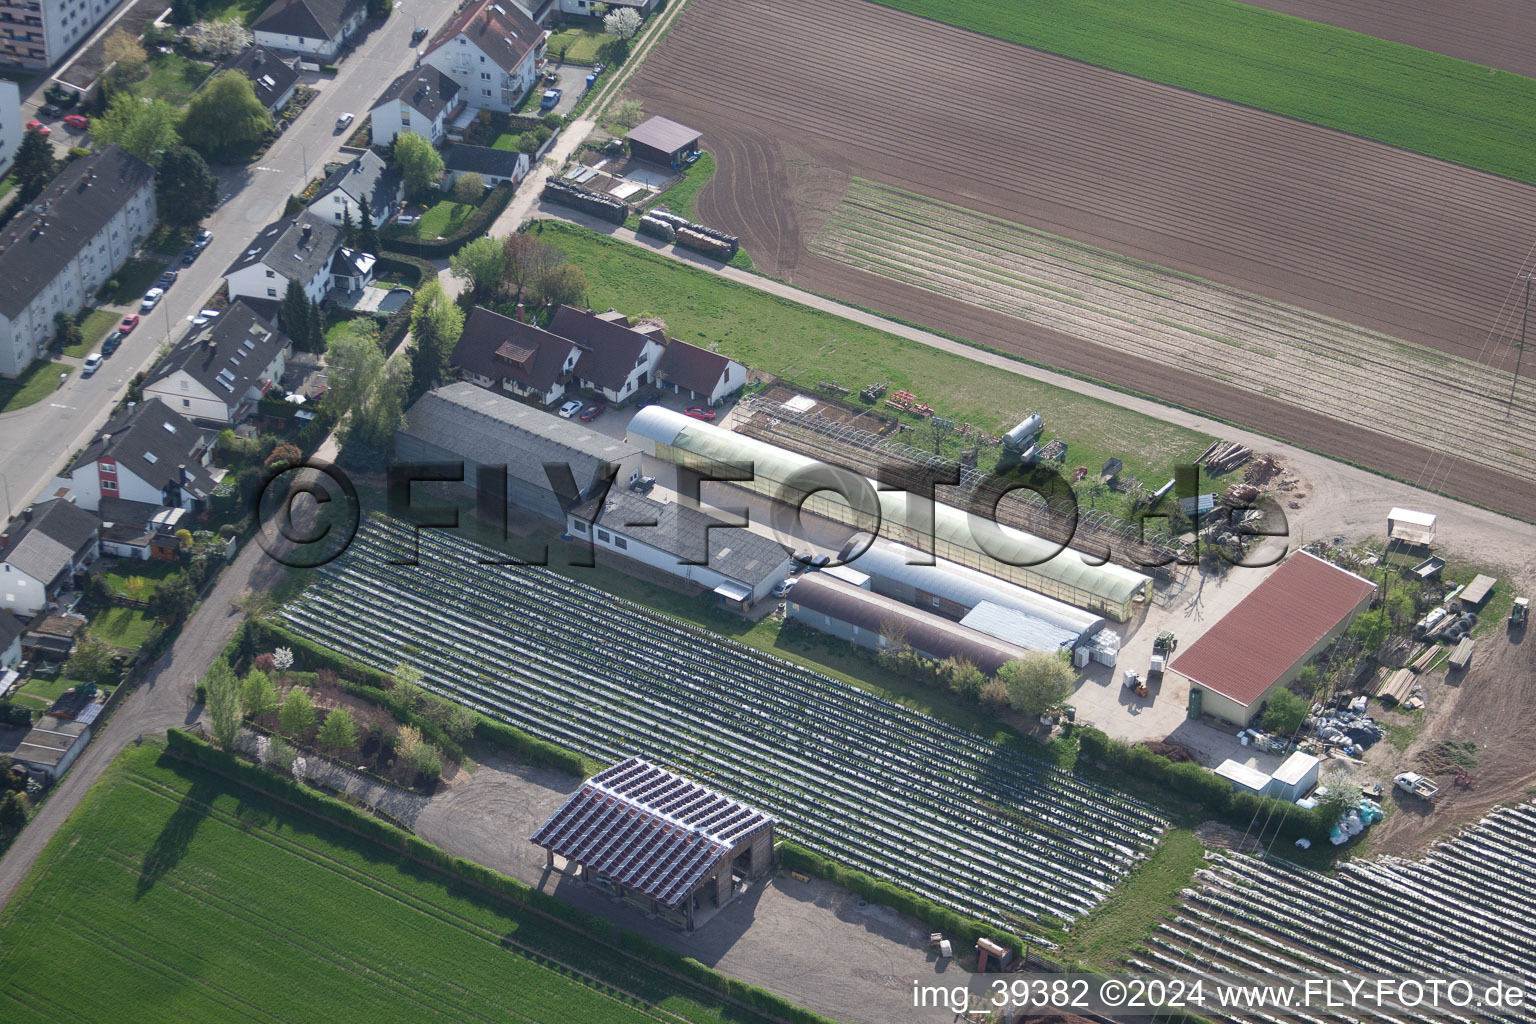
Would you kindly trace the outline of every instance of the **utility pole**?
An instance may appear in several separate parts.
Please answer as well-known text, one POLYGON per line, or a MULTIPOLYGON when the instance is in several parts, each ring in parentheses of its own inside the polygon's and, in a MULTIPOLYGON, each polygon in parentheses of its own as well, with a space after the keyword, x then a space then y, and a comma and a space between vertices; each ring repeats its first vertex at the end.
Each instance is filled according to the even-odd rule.
POLYGON ((1516 390, 1525 341, 1529 309, 1529 302, 1533 272, 1527 272, 1519 275, 1519 279, 1523 281, 1523 304, 1520 335, 1517 350, 1517 361, 1512 381, 1509 403, 1512 404, 1516 390))

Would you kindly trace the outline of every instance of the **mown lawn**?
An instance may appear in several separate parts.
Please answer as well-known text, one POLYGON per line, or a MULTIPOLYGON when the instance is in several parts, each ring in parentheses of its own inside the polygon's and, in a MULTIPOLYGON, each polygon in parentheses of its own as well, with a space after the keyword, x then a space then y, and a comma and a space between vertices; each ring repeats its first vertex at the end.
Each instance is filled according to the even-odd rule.
MULTIPOLYGON (((1068 443, 1067 466, 1098 466, 1111 455, 1123 459, 1124 471, 1155 487, 1170 477, 1174 464, 1192 462, 1211 441, 1206 435, 911 341, 785 300, 579 227, 546 220, 541 238, 562 248, 583 271, 589 283, 587 303, 597 309, 616 308, 632 317, 655 315, 666 321, 671 336, 706 347, 718 341, 720 351, 758 370, 770 372, 813 392, 819 380, 829 380, 857 390, 870 383, 889 380, 892 390, 908 388, 939 413, 999 435, 1038 409, 1046 419, 1046 435, 1068 443)), ((907 417, 915 428, 903 439, 924 446, 924 431, 915 418, 907 417)))
POLYGON ((81 358, 92 351, 120 321, 121 314, 105 308, 98 308, 89 312, 79 323, 82 339, 79 345, 66 347, 63 354, 81 358))
POLYGON ((699 159, 685 170, 683 180, 648 204, 648 208, 664 208, 673 213, 696 220, 693 206, 696 195, 711 179, 715 171, 715 159, 707 152, 701 152, 699 159))
POLYGON ((1529 144, 1536 131, 1536 80, 1392 42, 1226 0, 876 0, 886 6, 1122 72, 1337 129, 1490 172, 1536 183, 1536 153, 1529 144))
POLYGON ((426 209, 417 223, 402 229, 399 237, 412 237, 429 241, 450 235, 461 227, 464 221, 475 212, 478 207, 474 204, 457 203, 450 198, 438 201, 426 209))
POLYGON ((59 387, 59 373, 73 373, 73 368, 66 364, 37 360, 16 379, 0 378, 0 413, 11 412, 31 405, 45 398, 59 387))
POLYGON ((651 962, 592 942, 569 927, 410 861, 326 822, 147 746, 128 747, 72 814, 0 917, 0 971, 7 980, 1 999, 7 1024, 69 1020, 162 1020, 223 1022, 236 1018, 370 1024, 380 1021, 447 1022, 513 1020, 533 1024, 577 1021, 768 1024, 754 1011, 722 1006, 719 997, 663 974, 651 962), (81 964, 91 965, 92 983, 78 983, 81 964))
POLYGON ((67 689, 80 684, 80 681, 66 677, 62 673, 53 677, 34 675, 18 690, 18 694, 34 697, 44 702, 43 706, 52 705, 67 689))
POLYGON ((552 33, 547 41, 545 52, 553 58, 572 64, 593 65, 599 58, 599 50, 613 39, 602 30, 582 27, 566 29, 552 33))
POLYGON ((1075 924, 1068 941, 1060 953, 1047 954, 1070 965, 1082 964, 1085 968, 1104 971, 1120 968, 1125 955, 1145 940, 1158 922, 1171 916, 1179 901, 1180 890, 1190 885, 1194 873, 1204 862, 1204 848, 1190 828, 1177 827, 1168 830, 1149 858, 1136 867, 1108 898, 1083 920, 1075 924))
POLYGON ((123 559, 112 570, 102 574, 103 581, 113 593, 139 600, 147 600, 153 595, 162 581, 171 574, 181 571, 182 565, 177 561, 158 559, 144 561, 123 559), (135 593, 130 581, 136 579, 144 580, 142 593, 135 593))
POLYGON ((147 77, 131 84, 128 90, 135 95, 147 99, 161 99, 179 108, 185 107, 200 85, 209 77, 213 70, 212 66, 194 61, 175 53, 167 54, 154 52, 148 61, 149 73, 147 77))
POLYGON ((167 268, 161 263, 149 260, 129 259, 107 284, 111 285, 115 282, 108 295, 108 301, 115 305, 136 307, 146 292, 167 268))
POLYGON ((272 0, 213 0, 200 6, 200 20, 217 21, 235 19, 248 27, 257 19, 272 2, 272 0))
POLYGON ((154 623, 154 618, 147 610, 125 607, 113 607, 95 612, 90 617, 90 629, 111 644, 134 651, 143 645, 154 623))

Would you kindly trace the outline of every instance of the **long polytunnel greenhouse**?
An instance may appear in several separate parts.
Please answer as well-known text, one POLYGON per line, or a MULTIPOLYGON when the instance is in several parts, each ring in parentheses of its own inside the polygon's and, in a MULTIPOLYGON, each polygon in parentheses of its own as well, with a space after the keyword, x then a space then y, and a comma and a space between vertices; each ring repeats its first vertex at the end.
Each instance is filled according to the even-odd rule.
POLYGON ((608 763, 636 754, 761 808, 781 821, 784 835, 841 863, 908 888, 950 908, 1008 927, 1047 915, 1069 922, 1094 908, 1156 843, 1168 823, 1145 805, 1074 777, 1034 758, 733 641, 687 626, 541 567, 483 565, 495 553, 436 531, 422 531, 418 566, 390 564, 410 551, 410 528, 386 517, 370 516, 349 549, 281 613, 292 628, 320 644, 384 671, 406 660, 423 670, 425 687, 553 743, 608 763))
MULTIPOLYGON (((909 494, 898 490, 880 490, 872 480, 754 438, 695 420, 658 405, 639 409, 628 426, 627 440, 648 454, 686 470, 717 479, 729 479, 733 467, 750 467, 751 479, 735 480, 735 484, 786 505, 903 543, 928 549, 930 539, 916 535, 910 524, 926 523, 926 517, 908 509, 909 494), (856 495, 852 505, 844 494, 856 495)), ((1124 621, 1131 619, 1134 602, 1150 594, 1151 577, 1113 563, 1090 565, 1082 553, 1028 533, 987 520, 951 505, 935 502, 933 508, 932 554, 1014 583, 1044 595, 1124 621)))

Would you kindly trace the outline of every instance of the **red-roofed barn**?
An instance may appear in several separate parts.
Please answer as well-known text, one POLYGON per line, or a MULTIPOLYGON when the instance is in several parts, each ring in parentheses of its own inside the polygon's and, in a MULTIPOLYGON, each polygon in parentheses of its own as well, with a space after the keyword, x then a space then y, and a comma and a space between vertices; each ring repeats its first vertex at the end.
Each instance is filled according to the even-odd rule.
POLYGON ((1221 620, 1177 657, 1170 667, 1190 680, 1192 708, 1198 700, 1201 711, 1241 726, 1247 726, 1270 694, 1294 680, 1304 666, 1342 634, 1358 612, 1367 607, 1375 591, 1374 583, 1303 551, 1289 558, 1221 620))

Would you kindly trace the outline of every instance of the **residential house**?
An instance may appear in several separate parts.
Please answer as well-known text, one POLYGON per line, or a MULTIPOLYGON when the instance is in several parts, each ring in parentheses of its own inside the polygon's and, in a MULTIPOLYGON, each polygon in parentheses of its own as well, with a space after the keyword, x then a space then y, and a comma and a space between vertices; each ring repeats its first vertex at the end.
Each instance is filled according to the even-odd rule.
POLYGON ((174 411, 162 400, 146 396, 146 400, 116 410, 96 437, 51 484, 52 493, 66 487, 80 508, 99 513, 104 499, 140 503, 155 507, 170 506, 200 511, 224 471, 211 468, 213 441, 211 433, 174 411))
POLYGON ((72 591, 75 574, 97 557, 100 524, 96 516, 62 497, 27 506, 0 537, 0 607, 26 619, 62 605, 61 596, 72 591))
POLYGON ((543 54, 547 34, 517 4, 503 0, 477 0, 455 15, 428 45, 422 61, 452 78, 461 87, 460 99, 471 107, 510 113, 535 83, 537 64, 543 54))
POLYGON ((584 351, 573 342, 529 323, 500 315, 482 307, 476 307, 467 319, 452 356, 452 363, 462 369, 471 381, 483 387, 505 391, 546 407, 552 405, 565 396, 571 374, 584 351))
POLYGON ((177 507, 166 507, 140 502, 111 498, 104 498, 99 513, 102 524, 100 539, 101 552, 105 555, 142 560, 174 560, 180 556, 180 542, 175 535, 178 530, 186 528, 187 510, 177 507))
POLYGON ((747 366, 727 357, 685 342, 672 339, 667 342, 654 375, 657 384, 661 389, 709 406, 716 406, 745 386, 747 376, 747 366))
POLYGON ((154 375, 142 386, 145 400, 157 398, 183 417, 220 427, 236 425, 248 417, 261 397, 278 384, 292 351, 291 341, 275 325, 238 299, 212 323, 187 332, 175 349, 159 364, 154 375))
POLYGON ((401 132, 416 134, 437 145, 442 143, 452 116, 459 107, 460 85, 434 66, 421 65, 398 77, 374 105, 370 113, 373 146, 389 146, 401 132))
POLYGON ((486 185, 493 186, 505 182, 518 183, 526 177, 530 169, 529 155, 523 153, 459 143, 448 148, 443 155, 446 176, 443 188, 450 188, 464 173, 478 173, 486 185))
POLYGON ((633 8, 644 17, 654 11, 660 0, 554 0, 554 6, 560 13, 570 16, 598 17, 597 10, 605 12, 622 7, 633 8))
POLYGON ((19 86, 14 82, 7 80, 0 80, 0 174, 8 173, 11 168, 14 158, 23 138, 25 119, 22 115, 19 86))
POLYGON ((16 670, 22 660, 21 641, 25 628, 24 623, 10 612, 0 611, 0 672, 16 670))
POLYGON ((661 356, 666 339, 660 328, 634 329, 622 314, 611 310, 602 314, 565 305, 555 313, 548 327, 550 332, 572 341, 585 350, 573 370, 579 385, 597 391, 613 403, 621 402, 631 397, 643 386, 651 382, 652 374, 661 356))
POLYGON ((349 210, 353 224, 360 223, 361 201, 366 197, 375 227, 383 227, 398 211, 398 205, 404 198, 403 177, 397 170, 390 168, 378 154, 371 149, 339 168, 328 177, 309 204, 308 210, 315 216, 339 226, 344 223, 349 210))
POLYGON ((92 155, 71 161, 37 199, 0 231, 0 376, 16 377, 40 356, 55 333, 54 316, 61 311, 72 315, 91 302, 93 293, 113 276, 155 227, 157 216, 153 168, 113 144, 92 155))
POLYGON ((256 97, 271 114, 276 115, 289 103, 300 80, 299 58, 283 56, 263 45, 252 45, 224 65, 225 69, 239 71, 251 81, 256 97))
POLYGON ((83 39, 110 13, 121 4, 122 0, 0 0, 0 63, 19 65, 28 69, 44 69, 52 67, 83 39))
POLYGON ((276 0, 253 24, 252 28, 256 44, 278 50, 288 51, 326 60, 334 60, 343 47, 361 27, 366 17, 367 0, 276 0))
POLYGON ((281 302, 286 295, 289 280, 297 282, 311 302, 323 302, 335 289, 354 290, 372 280, 373 256, 344 246, 340 227, 305 211, 270 225, 259 234, 252 244, 226 271, 230 296, 281 302))

